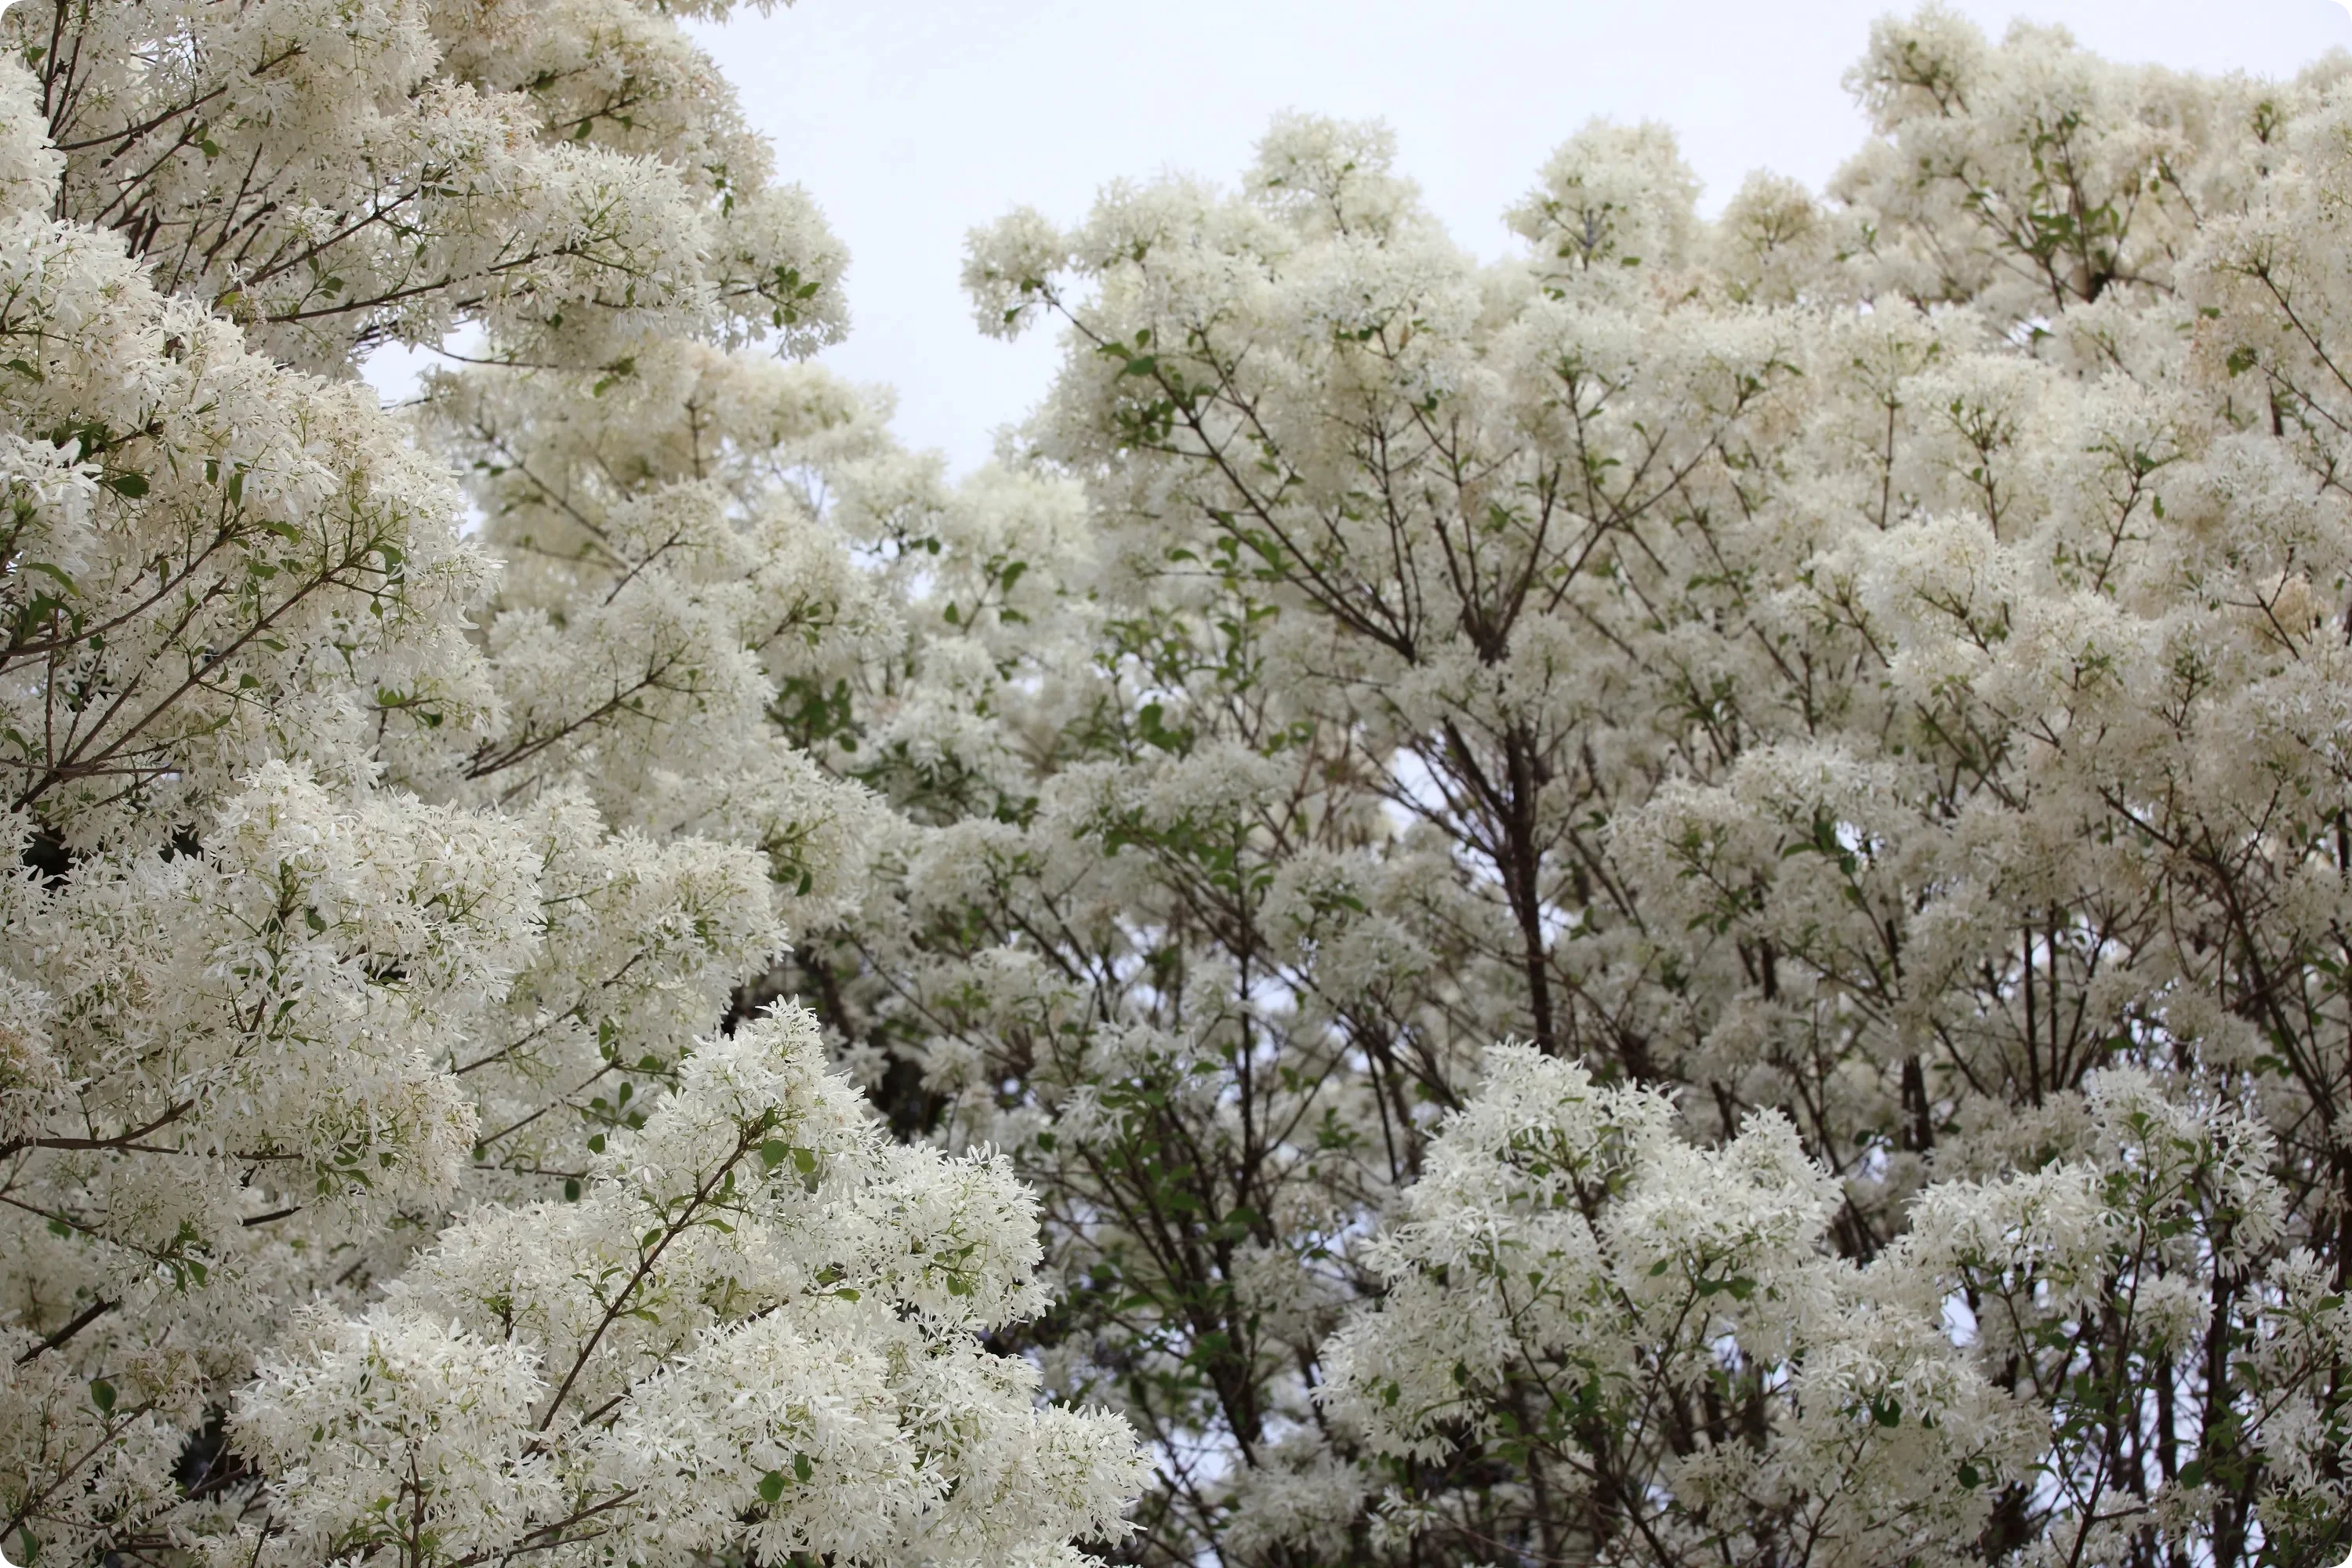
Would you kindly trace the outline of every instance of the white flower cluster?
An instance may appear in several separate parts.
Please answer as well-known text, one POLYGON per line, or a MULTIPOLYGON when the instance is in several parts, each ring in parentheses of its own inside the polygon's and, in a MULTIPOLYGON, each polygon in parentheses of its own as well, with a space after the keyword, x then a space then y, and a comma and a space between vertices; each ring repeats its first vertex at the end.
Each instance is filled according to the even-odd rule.
MULTIPOLYGON (((1897 1244, 1859 1268, 1828 1245, 1838 1185, 1803 1156, 1793 1127, 1766 1113, 1717 1150, 1692 1148, 1656 1091, 1597 1086, 1582 1068, 1510 1046, 1495 1052, 1478 1095, 1440 1131, 1395 1226, 1364 1249, 1386 1291, 1328 1344, 1330 1410, 1360 1429, 1372 1452, 1443 1465, 1467 1441, 1523 1457, 1524 1471, 1504 1506, 1534 1512, 1555 1545, 1573 1550, 1583 1530, 1637 1533, 1639 1561, 1676 1561, 1730 1543, 1743 1559, 1788 1550, 1773 1530, 1793 1513, 1805 1521, 1811 1552, 1830 1563, 1969 1562, 2007 1485, 2097 1487, 2096 1461, 2044 1447, 2037 1399, 2067 1407, 2105 1373, 2080 1354, 2086 1324, 2105 1316, 2157 1349, 2202 1345, 2217 1325, 2207 1271, 2245 1279, 2256 1302, 2245 1321, 2269 1373, 2327 1360, 2347 1321, 2305 1253, 2278 1253, 2285 1206, 2264 1134, 2231 1110, 2183 1109, 2144 1073, 2119 1068, 2085 1080, 2079 1156, 1990 1182, 1949 1181, 1927 1187, 1897 1244)), ((2192 1474, 2148 1500, 2178 1529, 2208 1500, 2192 1474)), ((2309 1476, 2310 1410, 2264 1437, 2309 1476)), ((2108 1523, 2083 1536, 2099 1557, 2127 1553, 2133 1530, 2108 1523)), ((1391 1490, 1378 1516, 1412 1521, 1411 1500, 1391 1490)))
MULTIPOLYGON (((1796 1505, 1822 1562, 1962 1562, 1990 1506, 1985 1480, 2030 1462, 2020 1411, 1941 1332, 1937 1290, 1892 1259, 1857 1272, 1823 1244, 1839 1199, 1836 1183, 1804 1156, 1793 1126, 1762 1112, 1719 1149, 1694 1148, 1678 1131, 1673 1105, 1656 1090, 1597 1086, 1585 1070, 1515 1045, 1493 1053, 1479 1094, 1439 1131, 1395 1227, 1365 1248, 1386 1287, 1380 1309, 1354 1319, 1328 1346, 1331 1410, 1360 1429, 1372 1453, 1443 1465, 1467 1439, 1522 1457, 1517 1498, 1485 1497, 1483 1507, 1534 1510, 1549 1551, 1591 1550, 1590 1535, 1639 1531, 1643 1562, 1717 1549, 1758 1561, 1790 1548, 1771 1532, 1796 1505)), ((1392 1492, 1377 1510, 1397 1525, 1412 1519, 1408 1499, 1392 1492)))
POLYGON ((199 5, 95 6, 83 14, 13 6, 5 24, 12 54, 32 67, 37 114, 64 156, 62 182, 29 203, 117 232, 163 286, 247 327, 257 348, 313 370, 339 369, 378 342, 435 344, 459 321, 481 321, 508 353, 591 365, 628 354, 646 335, 773 336, 803 347, 839 334, 841 252, 800 192, 772 184, 768 148, 746 127, 713 63, 667 18, 618 0, 454 6, 408 0, 354 8, 312 0, 272 0, 229 13, 199 5))
POLYGON ((577 1200, 482 1209, 446 1229, 363 1317, 310 1320, 266 1357, 231 1421, 231 1436, 271 1476, 269 1520, 204 1543, 215 1561, 312 1563, 393 1551, 406 1559, 452 1562, 521 1550, 582 1563, 675 1559, 734 1548, 781 1560, 801 1551, 847 1563, 993 1563, 1112 1528, 1136 1459, 1117 1418, 1035 1407, 1034 1370, 983 1348, 978 1336, 1038 1309, 1032 1204, 1001 1160, 949 1161, 889 1146, 845 1084, 828 1073, 813 1018, 794 1010, 751 1023, 693 1051, 675 1091, 642 1126, 612 1133, 577 1200))
POLYGON ((1438 231, 1376 128, 1286 117, 1231 192, 1186 179, 1117 185, 1068 229, 1026 209, 973 237, 966 276, 984 330, 1060 324, 1063 374, 1007 457, 1034 490, 1029 525, 973 526, 974 495, 890 490, 910 556, 909 652, 869 703, 891 754, 858 770, 916 825, 881 845, 873 891, 799 963, 902 1130, 1000 1144, 1039 1185, 1066 1303, 1043 1359, 1055 1387, 1112 1398, 1154 1445, 1150 1547, 1167 1561, 2217 1563, 2341 1556, 2352 1429, 2340 1338, 2352 1266, 2352 535, 2348 90, 2340 59, 2276 84, 2110 65, 2032 26, 1996 41, 1935 5, 1876 26, 1853 79, 1872 132, 1824 195, 1757 175, 1710 222, 1665 131, 1592 124, 1567 142, 1510 217, 1528 251, 1482 266, 1438 231))
POLYGON ((889 579, 858 566, 825 487, 903 463, 868 401, 760 347, 803 353, 839 331, 841 251, 799 193, 778 187, 709 57, 667 16, 631 5, 128 5, 10 10, 0 94, 0 1542, 19 1562, 114 1556, 182 1564, 825 1560, 843 1563, 1074 1562, 1076 1541, 1113 1537, 1140 1479, 1133 1436, 1117 1415, 1044 1403, 1037 1370, 1003 1347, 1047 1305, 1034 1204, 1003 1159, 896 1146, 829 1062, 816 1023, 765 983, 789 932, 858 906, 887 816, 875 795, 830 767, 832 731, 803 721, 906 642, 889 579), (386 412, 351 373, 376 343, 432 342, 475 324, 488 363, 436 379, 414 419, 386 412))

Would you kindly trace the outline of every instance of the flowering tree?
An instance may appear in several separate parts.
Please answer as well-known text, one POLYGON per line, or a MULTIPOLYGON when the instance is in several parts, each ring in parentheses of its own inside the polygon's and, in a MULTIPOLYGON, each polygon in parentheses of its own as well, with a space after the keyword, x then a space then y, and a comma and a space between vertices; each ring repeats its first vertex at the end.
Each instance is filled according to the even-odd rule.
POLYGON ((2110 66, 2032 28, 1996 45, 1935 8, 1878 28, 1854 79, 1874 133, 1822 198, 1759 175, 1708 222, 1666 133, 1596 124, 1565 145, 1512 218, 1527 253, 1486 268, 1445 241, 1370 128, 1280 121, 1236 195, 1181 180, 1114 189, 1076 230, 1020 212, 975 239, 968 276, 983 329, 1060 322, 1066 367, 1028 436, 1025 518, 906 483, 870 509, 937 556, 898 674, 857 689, 854 769, 919 824, 886 848, 874 894, 793 962, 907 1130, 1009 1148, 1040 1189, 1065 1305, 1033 1332, 1053 1386, 1109 1397, 1152 1439, 1160 1478, 1141 1513, 1150 1561, 2298 1563, 2340 1548, 2347 1467, 2347 1237, 2345 766, 2352 564, 2342 477, 2345 117, 2338 62, 2281 86, 2110 66))
POLYGON ((793 745, 793 698, 895 643, 887 583, 856 573, 809 476, 884 452, 875 411, 789 356, 838 332, 840 254, 671 16, 625 5, 342 8, 274 3, 243 7, 20 4, 7 14, 0 95, 0 1534, 16 1561, 470 1563, 500 1561, 1046 1562, 1116 1528, 1136 1459, 1118 1418, 1040 1405, 1036 1370, 1000 1352, 1003 1333, 1045 1307, 1033 1202, 1002 1158, 897 1147, 830 1067, 809 1014, 747 994, 796 926, 855 904, 884 811, 793 745), (374 344, 434 342, 470 322, 485 363, 436 379, 413 424, 383 412, 352 372, 374 344))
POLYGON ((22 0, 0 77, 0 436, 5 436, 0 771, 11 868, 0 883, 0 1506, 12 1554, 185 1560, 1047 1562, 1108 1533, 1152 1458, 1130 1556, 1159 1563, 2302 1563, 2340 1550, 2352 1494, 2352 530, 2345 477, 2352 100, 2338 60, 2276 86, 2106 65, 2032 28, 1995 45, 1939 9, 1880 26, 1853 79, 1874 133, 1823 195, 1758 175, 1709 220, 1667 132, 1596 123, 1562 146, 1512 217, 1524 254, 1484 267, 1437 231, 1375 128, 1280 121, 1236 195, 1179 180, 1114 188, 1076 230, 1020 212, 975 239, 968 278, 984 330, 1060 324, 1064 373, 1013 460, 955 488, 883 434, 885 410, 791 359, 841 331, 840 254, 667 14, 623 5, 153 7, 22 0), (366 352, 467 326, 484 346, 394 419, 351 380, 366 352))

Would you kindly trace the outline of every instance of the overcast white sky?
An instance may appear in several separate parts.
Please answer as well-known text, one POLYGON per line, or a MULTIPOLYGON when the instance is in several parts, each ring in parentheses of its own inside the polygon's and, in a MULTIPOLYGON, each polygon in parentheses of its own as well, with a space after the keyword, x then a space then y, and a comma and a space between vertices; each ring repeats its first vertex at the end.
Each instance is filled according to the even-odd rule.
MULTIPOLYGON (((1045 391, 1055 357, 1048 333, 1008 346, 978 335, 956 282, 965 231, 1025 202, 1062 223, 1078 218, 1105 182, 1176 170, 1231 182, 1271 115, 1284 108, 1384 120, 1397 132, 1402 164, 1459 240, 1482 255, 1501 255, 1509 242, 1498 215, 1528 188, 1547 153, 1592 115, 1666 121, 1717 203, 1759 165, 1820 184, 1860 138, 1860 121, 1839 82, 1886 0, 1601 4, 1594 0, 798 0, 798 5, 701 29, 755 122, 775 139, 780 173, 812 191, 851 250, 852 334, 824 359, 846 375, 898 389, 899 433, 913 446, 943 447, 959 471, 986 459, 996 427, 1019 419, 1045 391)), ((2336 0, 1967 0, 1959 6, 1997 34, 2014 14, 2063 26, 2099 53, 2196 68, 2285 76, 2332 47, 2352 47, 2352 16, 2336 0)))

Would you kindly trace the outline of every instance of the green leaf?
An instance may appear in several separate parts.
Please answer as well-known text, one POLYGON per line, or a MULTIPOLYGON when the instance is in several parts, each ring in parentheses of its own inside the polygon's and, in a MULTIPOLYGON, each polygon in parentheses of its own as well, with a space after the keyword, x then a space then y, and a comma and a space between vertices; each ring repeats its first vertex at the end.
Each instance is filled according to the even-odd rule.
POLYGON ((110 1415, 117 1400, 116 1389, 103 1378, 92 1380, 88 1387, 93 1405, 104 1415, 110 1415))
POLYGON ((804 1454, 796 1454, 793 1460, 793 1470, 796 1477, 803 1483, 810 1479, 813 1468, 812 1460, 804 1454))
POLYGON ((758 1493, 762 1500, 772 1505, 780 1500, 786 1482, 781 1471, 772 1470, 765 1474, 758 1483, 758 1493))
POLYGON ((761 1160, 767 1168, 772 1169, 783 1162, 792 1152, 791 1146, 782 1140, 770 1139, 761 1144, 760 1152, 761 1160))
POLYGON ((131 499, 143 498, 149 491, 149 482, 144 475, 134 471, 127 471, 108 476, 104 482, 119 494, 131 499))
POLYGON ((63 569, 52 563, 44 562, 28 562, 24 563, 24 570, 41 573, 61 584, 68 593, 79 595, 79 590, 71 578, 63 569))

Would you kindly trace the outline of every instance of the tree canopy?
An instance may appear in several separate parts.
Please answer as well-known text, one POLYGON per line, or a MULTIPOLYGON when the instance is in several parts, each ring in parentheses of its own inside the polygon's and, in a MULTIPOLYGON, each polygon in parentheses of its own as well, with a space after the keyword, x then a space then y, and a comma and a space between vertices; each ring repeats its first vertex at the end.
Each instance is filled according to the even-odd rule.
POLYGON ((1433 223, 1379 126, 1285 117, 1234 189, 1174 177, 1112 187, 1070 227, 1024 208, 971 238, 965 276, 981 331, 1059 333, 1056 384, 997 464, 957 482, 889 437, 887 405, 803 362, 845 328, 841 252, 669 7, 599 0, 337 6, 18 0, 0 70, 0 1534, 37 1564, 809 1564, 1120 1561, 1170 1567, 2322 1563, 2352 1533, 2352 58, 2278 83, 2113 64, 2022 25, 1997 42, 1935 5, 1878 25, 1851 78, 1871 134, 1824 192, 1759 174, 1711 216, 1667 129, 1592 122, 1562 144, 1510 217, 1521 251, 1481 263, 1433 223), (394 411, 354 378, 379 344, 441 345, 476 342, 394 411))

